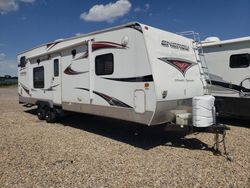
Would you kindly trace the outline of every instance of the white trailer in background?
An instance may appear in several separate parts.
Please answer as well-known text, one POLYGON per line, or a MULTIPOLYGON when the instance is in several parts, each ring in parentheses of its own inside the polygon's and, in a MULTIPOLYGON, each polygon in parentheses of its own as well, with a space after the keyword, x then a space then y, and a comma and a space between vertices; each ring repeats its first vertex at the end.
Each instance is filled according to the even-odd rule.
POLYGON ((202 75, 203 71, 200 64, 196 44, 193 40, 136 22, 88 34, 45 44, 19 54, 18 59, 19 63, 18 72, 19 81, 18 90, 20 103, 38 105, 38 119, 45 119, 49 122, 53 122, 57 113, 63 110, 92 114, 135 122, 148 125, 157 125, 171 122, 184 125, 192 124, 192 117, 196 117, 193 126, 202 127, 208 127, 214 124, 213 109, 213 97, 202 97, 206 92, 207 86, 206 81, 202 75), (192 108, 196 111, 192 116, 192 108), (195 107, 191 100, 195 101, 195 107), (198 112, 199 108, 204 110, 198 112))
POLYGON ((215 101, 217 112, 222 116, 234 116, 244 118, 250 118, 249 107, 250 109, 250 37, 239 38, 235 39, 221 41, 216 37, 210 37, 203 41, 202 45, 209 72, 212 86, 211 89, 212 95, 216 96, 216 103, 215 101))

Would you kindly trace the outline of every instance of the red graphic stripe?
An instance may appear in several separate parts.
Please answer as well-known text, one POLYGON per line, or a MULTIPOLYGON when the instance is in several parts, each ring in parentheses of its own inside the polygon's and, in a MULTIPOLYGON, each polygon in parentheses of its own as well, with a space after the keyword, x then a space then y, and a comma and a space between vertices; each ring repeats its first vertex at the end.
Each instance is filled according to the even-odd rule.
POLYGON ((64 71, 65 74, 72 75, 76 75, 86 73, 90 71, 76 71, 71 68, 71 65, 69 65, 64 71))
POLYGON ((184 74, 185 72, 192 64, 187 62, 176 60, 170 60, 170 62, 176 66, 176 68, 177 66, 179 70, 184 74))
POLYGON ((194 65, 194 63, 189 62, 181 60, 175 59, 170 59, 163 57, 165 58, 157 58, 160 59, 162 61, 163 61, 174 67, 182 73, 185 78, 185 74, 188 69, 194 65))
POLYGON ((92 51, 95 51, 101 49, 113 48, 120 49, 125 49, 126 47, 120 44, 112 42, 100 41, 96 42, 93 42, 92 45, 92 51))

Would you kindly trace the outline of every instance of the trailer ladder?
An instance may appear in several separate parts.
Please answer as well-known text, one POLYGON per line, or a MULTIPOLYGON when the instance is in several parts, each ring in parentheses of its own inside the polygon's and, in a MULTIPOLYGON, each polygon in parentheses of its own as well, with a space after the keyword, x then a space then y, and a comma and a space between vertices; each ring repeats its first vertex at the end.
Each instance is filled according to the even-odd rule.
POLYGON ((198 62, 202 79, 203 86, 206 94, 211 94, 211 81, 209 71, 207 65, 205 56, 203 51, 202 44, 201 42, 199 33, 192 31, 187 31, 178 33, 176 33, 183 36, 189 38, 193 39, 193 48, 195 55, 196 61, 198 62))

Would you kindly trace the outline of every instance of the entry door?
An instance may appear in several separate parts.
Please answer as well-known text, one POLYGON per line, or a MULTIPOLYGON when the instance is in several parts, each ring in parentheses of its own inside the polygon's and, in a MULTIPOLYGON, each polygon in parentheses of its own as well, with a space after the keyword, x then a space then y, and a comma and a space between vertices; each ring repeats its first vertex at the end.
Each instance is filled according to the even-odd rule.
POLYGON ((53 69, 52 74, 52 83, 50 88, 49 88, 52 92, 53 93, 52 97, 53 99, 53 103, 56 105, 61 105, 61 78, 62 74, 61 69, 61 56, 54 56, 56 57, 52 58, 52 65, 53 69))

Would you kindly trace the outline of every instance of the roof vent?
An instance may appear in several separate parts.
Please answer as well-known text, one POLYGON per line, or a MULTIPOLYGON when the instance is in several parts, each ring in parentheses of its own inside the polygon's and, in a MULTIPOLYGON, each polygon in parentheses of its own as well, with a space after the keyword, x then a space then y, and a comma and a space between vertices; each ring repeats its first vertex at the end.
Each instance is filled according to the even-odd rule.
POLYGON ((219 42, 221 40, 217 37, 207 37, 205 40, 206 43, 213 42, 219 42))

